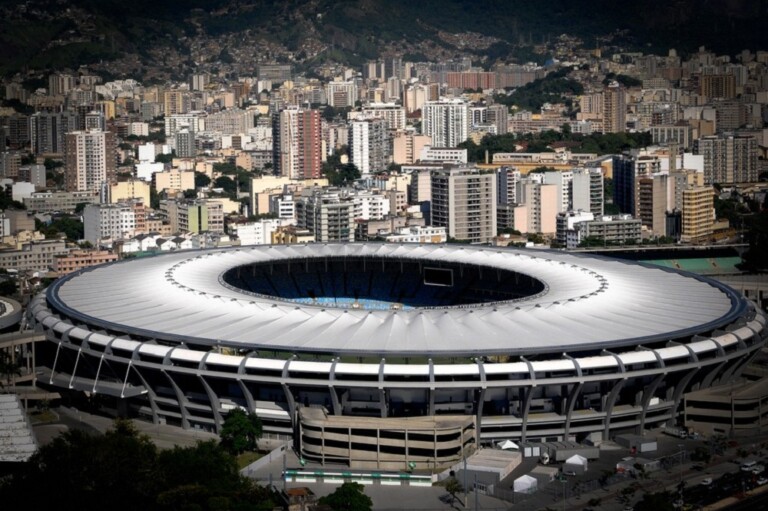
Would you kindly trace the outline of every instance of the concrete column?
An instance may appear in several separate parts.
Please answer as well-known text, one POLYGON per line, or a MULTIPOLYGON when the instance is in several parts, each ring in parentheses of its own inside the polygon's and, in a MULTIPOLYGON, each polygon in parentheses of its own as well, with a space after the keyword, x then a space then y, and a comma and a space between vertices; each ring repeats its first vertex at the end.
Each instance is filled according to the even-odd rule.
POLYGON ((189 418, 189 414, 186 408, 188 401, 186 397, 183 393, 180 388, 170 374, 164 370, 160 371, 165 375, 172 387, 176 396, 179 409, 181 416, 182 426, 185 430, 190 428, 189 418))
POLYGON ((658 386, 667 374, 661 373, 656 376, 650 385, 645 388, 641 401, 641 409, 640 422, 638 428, 638 434, 642 434, 645 426, 645 421, 649 404, 658 386))
POLYGON ((197 375, 208 397, 211 408, 216 433, 219 433, 224 420, 220 412, 220 400, 201 373, 197 375))
POLYGON ((613 408, 618 397, 622 389, 626 382, 626 377, 616 382, 611 390, 605 400, 604 410, 606 414, 605 419, 604 440, 609 440, 610 426, 613 408))
POLYGON ((566 409, 566 418, 564 430, 564 441, 568 435, 572 418, 572 413, 576 402, 580 394, 583 387, 583 383, 579 382, 574 385, 570 392, 567 400, 566 409))

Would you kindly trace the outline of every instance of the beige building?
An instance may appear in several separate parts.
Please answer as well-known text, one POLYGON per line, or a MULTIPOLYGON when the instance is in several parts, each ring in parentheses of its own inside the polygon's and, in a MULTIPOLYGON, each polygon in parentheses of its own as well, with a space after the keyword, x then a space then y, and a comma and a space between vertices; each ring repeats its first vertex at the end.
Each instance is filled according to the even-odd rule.
POLYGON ((301 229, 294 226, 284 226, 282 227, 278 227, 276 231, 271 234, 271 243, 277 245, 302 244, 307 243, 311 243, 315 241, 315 237, 313 233, 307 229, 301 229))
POLYGON ((159 193, 163 191, 170 193, 179 192, 195 188, 195 175, 194 171, 186 171, 179 169, 171 169, 160 172, 153 173, 152 179, 155 188, 159 193))
POLYGON ((168 237, 173 234, 170 223, 160 218, 147 218, 145 224, 145 233, 157 233, 163 237, 168 237))
POLYGON ((419 417, 403 417, 391 418, 338 416, 329 414, 321 408, 302 407, 299 412, 299 430, 302 456, 322 463, 331 462, 343 463, 354 469, 377 469, 402 470, 410 462, 423 469, 440 467, 457 462, 475 451, 478 441, 474 416, 437 415, 419 417))
POLYGON ((250 182, 251 210, 252 214, 257 214, 269 212, 269 205, 270 197, 283 193, 286 187, 298 187, 298 189, 305 187, 327 187, 329 183, 326 178, 298 180, 294 180, 281 176, 267 176, 253 177, 250 182))
POLYGON ((205 232, 224 233, 224 209, 222 203, 217 201, 198 200, 177 201, 171 200, 161 202, 161 210, 165 213, 173 233, 183 232, 198 233, 205 232))
POLYGON ((709 100, 714 99, 730 99, 736 97, 736 93, 735 76, 731 74, 712 74, 710 75, 701 75, 699 78, 699 89, 700 95, 705 97, 709 100))
POLYGON ((714 219, 714 191, 711 187, 703 186, 691 186, 682 191, 683 198, 681 242, 693 242, 705 240, 712 235, 714 219))
POLYGON ((414 164, 418 159, 424 147, 431 145, 431 136, 416 134, 414 130, 398 131, 393 138, 393 163, 401 165, 407 165, 414 164))
MULTIPOLYGON (((522 185, 522 192, 521 202, 527 206, 527 231, 520 232, 537 233, 548 235, 555 235, 557 228, 557 216, 559 209, 560 201, 558 197, 558 189, 557 185, 551 184, 542 184, 528 181, 522 185)), ((516 222, 515 225, 522 225, 516 222)), ((514 215, 517 216, 517 210, 514 215)))
POLYGON ((656 174, 656 175, 638 178, 638 192, 637 215, 645 226, 656 236, 666 236, 666 213, 674 208, 674 181, 667 174, 656 174))
POLYGON ((74 250, 67 254, 58 255, 54 258, 53 267, 53 271, 62 276, 84 268, 118 260, 118 255, 109 251, 93 249, 94 250, 74 250))
POLYGON ((110 184, 108 190, 108 202, 112 204, 129 200, 136 199, 145 204, 150 204, 150 185, 146 181, 134 179, 110 184))
POLYGON ((612 82, 603 93, 603 105, 602 109, 603 129, 603 133, 614 133, 626 131, 626 90, 616 82, 612 82))
POLYGON ((20 272, 27 271, 47 271, 53 266, 56 255, 66 253, 67 251, 64 241, 58 240, 46 240, 26 243, 19 249, 8 249, 0 250, 0 268, 4 268, 8 270, 14 269, 20 272))

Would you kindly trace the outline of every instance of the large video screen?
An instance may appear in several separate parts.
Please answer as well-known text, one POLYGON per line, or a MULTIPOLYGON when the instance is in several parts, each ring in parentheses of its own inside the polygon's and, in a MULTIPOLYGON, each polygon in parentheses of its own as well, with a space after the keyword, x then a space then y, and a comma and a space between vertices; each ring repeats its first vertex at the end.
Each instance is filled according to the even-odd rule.
POLYGON ((424 285, 439 286, 444 286, 449 287, 453 286, 453 269, 436 268, 424 267, 423 274, 424 279, 423 281, 424 285))

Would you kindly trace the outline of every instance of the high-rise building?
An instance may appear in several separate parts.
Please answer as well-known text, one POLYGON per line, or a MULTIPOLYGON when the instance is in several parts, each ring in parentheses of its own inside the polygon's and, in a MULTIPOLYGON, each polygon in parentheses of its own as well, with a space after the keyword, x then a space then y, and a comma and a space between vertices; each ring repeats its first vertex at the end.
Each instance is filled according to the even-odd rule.
POLYGON ((319 111, 302 109, 298 107, 291 106, 273 115, 273 158, 275 173, 293 179, 302 179, 317 178, 322 175, 322 164, 323 158, 322 121, 319 111))
POLYGON ((666 222, 667 212, 674 210, 674 181, 667 173, 661 173, 650 176, 638 178, 638 202, 635 216, 639 218, 644 226, 656 236, 667 236, 667 227, 666 222))
POLYGON ((116 143, 114 133, 97 130, 75 132, 66 134, 65 174, 65 186, 67 191, 101 191, 103 185, 107 182, 110 175, 114 174, 116 167, 116 143))
POLYGON ((210 132, 216 132, 225 135, 235 135, 247 133, 249 129, 253 127, 253 114, 240 109, 229 109, 219 112, 210 114, 205 119, 205 131, 210 132))
POLYGON ((413 128, 395 133, 393 140, 393 163, 401 165, 409 165, 414 163, 419 159, 419 155, 424 147, 431 145, 431 137, 424 135, 418 135, 413 128))
POLYGON ((85 131, 96 130, 106 131, 106 119, 104 113, 100 111, 90 111, 83 116, 83 128, 85 131))
POLYGON ((22 153, 19 151, 0 151, 0 178, 6 178, 15 179, 19 177, 19 170, 21 166, 21 161, 22 153))
POLYGON ((101 239, 121 239, 134 236, 137 231, 137 223, 141 224, 145 219, 145 211, 141 203, 120 203, 116 204, 88 204, 83 211, 84 231, 84 239, 97 246, 101 239), (137 217, 141 217, 143 214, 144 218, 139 218, 137 222, 137 217))
POLYGON ((386 101, 397 101, 401 99, 403 86, 401 81, 399 77, 395 76, 392 76, 387 79, 386 86, 386 101))
POLYGON ((497 194, 496 174, 492 172, 485 173, 471 167, 451 167, 433 171, 431 175, 431 225, 446 228, 449 237, 456 239, 479 243, 486 243, 496 236, 497 194))
POLYGON ((498 206, 517 203, 517 189, 521 176, 520 171, 513 167, 503 166, 496 169, 497 177, 497 202, 498 206))
POLYGON ((336 108, 353 107, 358 99, 358 89, 356 83, 353 81, 345 81, 341 82, 333 81, 326 84, 326 94, 328 105, 336 108))
POLYGON ((190 76, 189 84, 190 90, 197 91, 204 91, 206 87, 210 81, 210 76, 206 73, 202 73, 200 74, 194 74, 190 76))
POLYGON ((349 144, 351 160, 360 171, 363 177, 385 170, 389 162, 389 140, 386 120, 379 118, 371 118, 369 119, 359 119, 351 121, 349 133, 349 144))
POLYGON ((292 68, 290 64, 262 64, 257 67, 257 74, 260 81, 270 81, 276 84, 280 84, 284 82, 292 79, 292 68))
POLYGON ((718 133, 733 131, 743 127, 748 123, 748 116, 747 105, 743 102, 739 100, 723 100, 713 102, 716 114, 716 128, 718 133))
POLYGON ((699 76, 699 94, 709 99, 730 99, 736 97, 735 75, 730 74, 710 74, 699 76))
POLYGON ((423 109, 424 106, 427 101, 436 101, 439 97, 439 89, 438 84, 414 84, 406 89, 403 98, 403 104, 406 109, 407 113, 412 113, 423 109))
POLYGON ((50 96, 64 95, 76 87, 76 77, 72 75, 60 73, 49 75, 49 86, 48 91, 50 96))
POLYGON ((70 112, 55 113, 45 112, 38 112, 29 117, 29 133, 32 152, 37 155, 46 154, 62 154, 65 149, 65 134, 78 130, 79 120, 77 114, 70 112))
POLYGON ((496 127, 496 134, 500 135, 508 133, 508 109, 506 105, 496 104, 488 106, 486 116, 488 122, 496 127))
POLYGON ((190 130, 188 127, 184 127, 175 133, 174 137, 176 156, 183 158, 192 158, 196 156, 197 152, 195 138, 195 132, 190 130))
POLYGON ((712 235, 715 214, 714 205, 714 190, 708 186, 690 186, 683 190, 682 229, 681 236, 681 240, 685 242, 693 242, 705 239, 712 235))
POLYGON ((442 99, 438 101, 430 101, 425 103, 422 114, 422 129, 424 134, 432 137, 432 147, 455 147, 468 139, 470 122, 468 105, 463 99, 442 99))
POLYGON ((191 107, 189 91, 180 89, 172 89, 164 91, 163 96, 164 113, 166 117, 171 115, 184 114, 190 111, 190 105, 191 107))
POLYGON ((685 149, 689 149, 693 144, 692 136, 693 128, 688 122, 682 121, 672 125, 665 125, 651 126, 650 129, 653 144, 663 145, 675 143, 678 147, 685 149))
POLYGON ((758 163, 757 142, 754 137, 728 134, 723 135, 702 137, 694 142, 694 153, 704 157, 704 184, 711 184, 716 183, 721 184, 755 182, 758 178, 758 163))
POLYGON ((362 108, 359 117, 366 118, 381 118, 386 120, 388 130, 400 130, 406 127, 405 109, 400 105, 393 103, 371 103, 362 108))
POLYGON ((603 103, 602 107, 603 123, 603 133, 609 133, 626 132, 626 90, 617 82, 613 82, 608 85, 603 93, 603 103))
POLYGON ((542 180, 538 180, 528 177, 521 180, 518 186, 518 202, 526 206, 527 220, 527 232, 554 235, 556 231, 556 220, 562 201, 558 193, 558 186, 554 184, 545 184, 542 180))
POLYGON ((205 123, 206 119, 203 112, 189 112, 191 113, 182 114, 166 115, 164 120, 165 128, 165 137, 172 140, 176 133, 176 132, 184 127, 195 133, 205 131, 206 125, 205 123))
POLYGON ((307 196, 302 197, 296 201, 296 209, 297 227, 312 230, 316 242, 355 242, 355 203, 351 198, 340 196, 338 192, 329 191, 325 192, 318 190, 307 196))
POLYGON ((638 180, 642 177, 646 177, 661 171, 661 159, 657 156, 649 155, 613 156, 612 166, 613 170, 614 198, 614 203, 621 213, 626 213, 636 216, 638 200, 638 180))
POLYGON ((542 173, 544 184, 549 184, 557 186, 557 199, 558 203, 557 208, 557 212, 564 212, 572 209, 571 204, 571 190, 573 178, 573 171, 569 170, 557 170, 553 171, 547 171, 542 173))
POLYGON ((224 233, 224 212, 222 203, 216 200, 194 199, 193 200, 175 201, 176 200, 161 201, 161 209, 165 214, 170 224, 172 232, 180 232, 199 233, 203 232, 224 233))
POLYGON ((591 212, 595 217, 599 217, 603 216, 604 210, 604 183, 602 169, 598 168, 581 168, 573 170, 573 176, 571 188, 571 197, 572 203, 571 208, 576 211, 580 210, 591 212))

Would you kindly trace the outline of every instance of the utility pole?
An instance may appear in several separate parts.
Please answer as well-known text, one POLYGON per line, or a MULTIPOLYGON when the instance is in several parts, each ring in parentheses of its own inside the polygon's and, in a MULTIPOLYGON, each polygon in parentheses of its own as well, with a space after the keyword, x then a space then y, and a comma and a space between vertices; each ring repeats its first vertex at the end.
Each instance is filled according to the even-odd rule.
POLYGON ((464 505, 466 508, 468 501, 468 497, 467 476, 467 463, 466 456, 465 454, 464 461, 464 472, 463 476, 464 482, 463 487, 464 485, 464 505))
POLYGON ((683 477, 683 467, 684 455, 683 444, 677 444, 680 449, 680 475, 679 492, 681 507, 682 509, 683 499, 683 490, 684 486, 683 477))
POLYGON ((561 479, 560 479, 563 484, 563 511, 566 511, 566 506, 567 480, 564 475, 561 475, 561 479))

